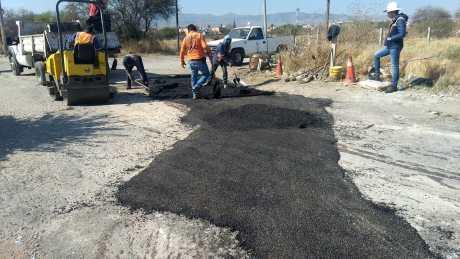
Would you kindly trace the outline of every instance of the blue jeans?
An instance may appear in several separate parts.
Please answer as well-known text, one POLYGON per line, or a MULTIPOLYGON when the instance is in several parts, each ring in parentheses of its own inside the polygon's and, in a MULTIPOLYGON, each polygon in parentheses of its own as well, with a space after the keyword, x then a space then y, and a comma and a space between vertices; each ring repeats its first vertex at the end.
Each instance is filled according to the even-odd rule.
POLYGON ((374 68, 376 72, 377 75, 380 76, 380 59, 386 56, 390 55, 391 62, 392 84, 392 88, 397 89, 398 84, 400 76, 400 70, 399 66, 400 54, 402 50, 403 49, 397 48, 392 48, 384 47, 384 48, 376 52, 374 58, 374 68))
POLYGON ((191 76, 192 90, 195 93, 206 82, 210 79, 210 74, 208 66, 205 60, 201 61, 190 61, 189 64, 191 72, 191 76))

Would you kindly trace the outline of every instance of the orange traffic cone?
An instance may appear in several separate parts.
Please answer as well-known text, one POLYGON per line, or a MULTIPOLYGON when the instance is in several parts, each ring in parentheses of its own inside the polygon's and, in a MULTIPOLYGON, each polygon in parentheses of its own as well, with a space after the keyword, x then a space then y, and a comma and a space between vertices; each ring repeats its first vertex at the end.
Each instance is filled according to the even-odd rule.
POLYGON ((353 56, 349 55, 347 63, 347 68, 346 77, 344 82, 346 85, 350 85, 356 83, 357 79, 356 81, 355 69, 353 63, 352 57, 353 56))
POLYGON ((282 61, 281 56, 279 56, 278 61, 276 67, 276 76, 277 78, 281 78, 283 74, 283 65, 282 61))

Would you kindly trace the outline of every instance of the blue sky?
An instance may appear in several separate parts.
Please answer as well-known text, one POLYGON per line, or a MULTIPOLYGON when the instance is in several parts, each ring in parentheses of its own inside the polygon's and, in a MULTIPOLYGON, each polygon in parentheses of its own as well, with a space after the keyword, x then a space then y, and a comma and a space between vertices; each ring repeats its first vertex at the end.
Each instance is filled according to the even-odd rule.
MULTIPOLYGON (((179 0, 183 12, 190 13, 203 13, 222 14, 232 12, 240 14, 258 14, 262 12, 262 0, 179 0)), ((381 14, 388 0, 331 0, 332 4, 332 11, 335 13, 349 13, 356 9, 365 10, 370 14, 381 14)), ((304 12, 324 12, 324 0, 268 0, 268 11, 271 13, 276 12, 295 11, 296 8, 300 8, 304 12)), ((409 14, 413 13, 418 7, 430 5, 443 7, 449 10, 454 11, 460 8, 460 0, 400 0, 399 4, 409 14)), ((53 10, 56 0, 1 0, 4 9, 14 8, 24 8, 37 11, 53 10)))

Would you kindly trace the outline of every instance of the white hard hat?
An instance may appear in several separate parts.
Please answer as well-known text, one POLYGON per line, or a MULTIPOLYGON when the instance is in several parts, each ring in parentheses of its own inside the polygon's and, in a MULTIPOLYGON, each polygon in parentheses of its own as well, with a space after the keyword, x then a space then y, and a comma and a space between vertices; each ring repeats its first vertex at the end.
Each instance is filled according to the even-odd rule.
POLYGON ((401 10, 398 6, 397 2, 393 2, 395 1, 388 3, 387 7, 385 11, 386 12, 400 11, 401 10))

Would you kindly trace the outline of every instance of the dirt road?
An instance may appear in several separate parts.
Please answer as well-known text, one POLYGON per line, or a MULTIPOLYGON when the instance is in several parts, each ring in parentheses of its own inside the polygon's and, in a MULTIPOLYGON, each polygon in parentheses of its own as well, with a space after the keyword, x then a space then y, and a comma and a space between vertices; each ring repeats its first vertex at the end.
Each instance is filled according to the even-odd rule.
MULTIPOLYGON (((432 256, 425 245, 424 239, 431 250, 446 257, 455 258, 460 252, 459 135, 459 104, 454 100, 410 92, 387 96, 377 93, 334 86, 311 85, 303 86, 273 83, 261 86, 259 90, 278 91, 276 95, 193 102, 187 99, 151 100, 139 91, 121 91, 110 105, 67 108, 61 103, 53 103, 30 75, 18 79, 3 71, 0 76, 0 214, 0 257, 9 257, 13 254, 41 257, 102 258, 161 258, 246 257, 250 254, 260 257, 291 256, 304 258, 306 250, 311 256, 358 256, 428 258, 432 256), (414 229, 391 210, 373 205, 360 197, 359 189, 371 201, 391 205, 414 229), (358 188, 344 179, 348 175, 358 188)), ((176 58, 155 55, 146 59, 146 67, 157 74, 178 73, 176 58)), ((0 70, 7 70, 6 60, 1 60, 0 70)))

